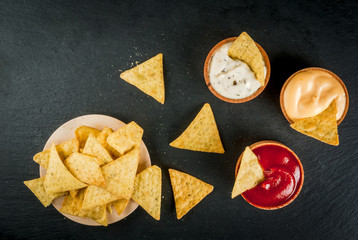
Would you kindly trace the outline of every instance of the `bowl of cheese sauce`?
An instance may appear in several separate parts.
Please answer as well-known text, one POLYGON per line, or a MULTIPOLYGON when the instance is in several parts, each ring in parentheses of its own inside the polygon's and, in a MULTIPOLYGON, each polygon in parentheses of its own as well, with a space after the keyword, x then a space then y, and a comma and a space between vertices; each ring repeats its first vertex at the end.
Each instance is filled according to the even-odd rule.
POLYGON ((265 84, 263 87, 258 81, 255 74, 245 62, 240 60, 229 57, 228 51, 237 37, 233 37, 224 40, 215 45, 208 55, 205 62, 204 69, 204 77, 209 90, 218 98, 227 102, 234 103, 241 103, 249 101, 255 98, 263 91, 267 84, 270 76, 270 63, 267 55, 260 45, 256 44, 262 56, 262 59, 266 75, 265 78, 265 84))
POLYGON ((341 79, 337 75, 330 71, 322 68, 313 67, 311 68, 306 68, 299 71, 290 76, 281 89, 280 99, 280 103, 283 114, 290 123, 291 124, 302 118, 312 117, 324 111, 335 98, 336 100, 337 113, 336 117, 338 125, 343 120, 348 110, 349 100, 348 93, 345 85, 341 79))

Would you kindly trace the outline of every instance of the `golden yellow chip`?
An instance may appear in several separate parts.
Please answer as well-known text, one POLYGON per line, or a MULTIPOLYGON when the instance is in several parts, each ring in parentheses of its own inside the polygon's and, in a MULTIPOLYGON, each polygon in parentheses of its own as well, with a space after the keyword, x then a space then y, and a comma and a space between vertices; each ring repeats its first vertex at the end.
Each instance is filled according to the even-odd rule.
POLYGON ((81 189, 76 189, 74 190, 70 190, 69 193, 72 197, 73 198, 75 198, 78 193, 78 191, 81 189))
POLYGON ((48 167, 48 165, 50 156, 50 152, 49 150, 45 150, 45 151, 40 152, 34 155, 33 160, 37 163, 44 167, 46 170, 48 167))
POLYGON ((98 223, 104 226, 108 226, 107 214, 106 207, 107 206, 99 206, 93 209, 91 213, 86 216, 91 218, 98 223))
POLYGON ((95 208, 95 207, 105 205, 118 199, 120 199, 118 197, 112 194, 104 188, 93 185, 91 185, 86 188, 83 202, 82 207, 82 209, 87 210, 89 210, 95 208))
POLYGON ((107 164, 102 167, 102 172, 106 182, 106 189, 111 193, 119 198, 123 198, 128 199, 131 197, 133 191, 133 187, 138 165, 139 159, 139 148, 136 148, 119 158, 107 164))
POLYGON ((118 215, 121 215, 122 213, 125 209, 128 204, 130 199, 126 199, 122 198, 122 199, 117 200, 112 203, 118 215))
POLYGON ((209 104, 207 102, 202 108, 195 118, 187 128, 177 139, 170 143, 170 146, 182 149, 185 149, 195 151, 209 152, 220 153, 224 153, 225 151, 222 144, 218 130, 212 110, 209 104))
POLYGON ((108 144, 107 141, 108 136, 113 133, 113 130, 110 128, 105 127, 97 137, 97 141, 104 147, 105 147, 112 156, 115 159, 119 157, 120 157, 120 153, 108 144))
POLYGON ((83 198, 82 190, 79 190, 76 197, 72 197, 70 194, 65 197, 63 203, 62 202, 62 207, 60 210, 60 212, 76 216, 81 216, 82 218, 84 214, 82 213, 85 211, 81 211, 82 206, 83 198))
POLYGON ((45 176, 44 185, 46 192, 50 194, 83 188, 87 186, 87 185, 75 178, 64 165, 59 156, 56 149, 53 143, 50 149, 50 154, 49 165, 45 176))
POLYGON ((161 202, 162 179, 161 170, 158 166, 154 165, 144 170, 137 175, 135 179, 134 188, 131 198, 135 201, 156 220, 160 220, 161 202))
POLYGON ((337 125, 336 117, 337 111, 336 106, 336 102, 334 99, 324 111, 319 114, 315 116, 301 119, 291 124, 291 127, 297 131, 311 137, 328 144, 337 146, 339 145, 339 141, 337 125))
POLYGON ((56 146, 56 149, 61 159, 64 160, 68 157, 73 153, 75 152, 79 152, 79 144, 78 140, 74 138, 74 139, 71 140, 66 142, 61 143, 56 146))
POLYGON ((64 195, 63 191, 62 193, 49 194, 45 191, 44 184, 44 177, 40 177, 42 178, 39 178, 27 181, 24 181, 24 184, 29 188, 42 204, 46 207, 50 205, 54 199, 63 195, 64 195))
MULTIPOLYGON (((68 157, 73 153, 79 151, 79 143, 76 138, 71 140, 66 142, 64 142, 57 145, 56 144, 56 148, 60 157, 62 161, 68 157)), ((50 150, 46 150, 38 153, 33 157, 33 160, 42 166, 47 169, 50 156, 50 150)))
POLYGON ((92 209, 86 210, 82 209, 82 207, 84 196, 84 189, 80 189, 78 193, 77 197, 72 197, 71 195, 67 195, 65 198, 61 208, 60 211, 61 212, 72 215, 82 217, 87 217, 91 218, 95 221, 102 225, 107 226, 108 225, 107 220, 106 207, 105 205, 101 206, 98 206, 92 209))
POLYGON ((84 147, 88 137, 91 133, 96 137, 100 134, 101 131, 97 129, 91 127, 85 126, 79 126, 75 131, 75 135, 79 143, 80 148, 82 148, 84 147))
POLYGON ((263 87, 265 84, 266 72, 264 66, 264 61, 261 53, 253 39, 244 31, 234 42, 230 48, 228 54, 231 58, 235 58, 244 61, 251 69, 255 74, 257 79, 263 87))
POLYGON ((253 188, 262 182, 265 178, 265 176, 262 169, 260 164, 259 164, 257 156, 255 155, 249 147, 246 147, 241 159, 239 170, 237 175, 232 193, 232 198, 234 198, 244 192, 248 190, 253 188))
POLYGON ((179 171, 171 169, 169 169, 170 178, 174 196, 177 216, 178 219, 182 218, 184 215, 210 193, 213 191, 213 186, 202 181, 194 177, 179 171))
POLYGON ((94 156, 106 163, 113 161, 112 157, 111 156, 107 150, 98 142, 95 136, 91 133, 90 133, 82 152, 82 153, 94 156))
POLYGON ((105 186, 105 181, 101 171, 100 165, 96 157, 91 156, 84 154, 78 153, 74 153, 64 161, 65 165, 76 178, 85 183, 91 185, 101 186, 105 186))
POLYGON ((122 127, 108 136, 107 141, 108 144, 115 149, 122 155, 126 152, 130 150, 135 147, 139 147, 143 134, 143 129, 133 121, 128 124, 122 127))
POLYGON ((112 203, 108 203, 106 206, 107 212, 110 214, 112 214, 112 203))
POLYGON ((165 92, 163 72, 163 54, 160 53, 154 57, 133 68, 121 73, 120 77, 127 82, 135 86, 142 91, 155 99, 160 103, 164 104, 165 96, 165 92))

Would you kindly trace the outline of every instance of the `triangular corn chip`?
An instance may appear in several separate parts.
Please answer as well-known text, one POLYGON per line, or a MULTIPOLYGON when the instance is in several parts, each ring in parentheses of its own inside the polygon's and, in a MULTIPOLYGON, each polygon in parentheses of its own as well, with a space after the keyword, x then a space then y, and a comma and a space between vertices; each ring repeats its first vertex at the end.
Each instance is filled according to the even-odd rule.
POLYGON ((96 157, 91 156, 84 154, 78 153, 74 153, 64 161, 65 165, 76 178, 85 183, 91 185, 101 186, 105 186, 105 181, 103 176, 101 170, 99 162, 96 157))
POLYGON ((339 143, 336 115, 337 111, 336 106, 336 102, 334 99, 327 108, 316 116, 301 119, 291 124, 291 127, 297 131, 311 137, 328 144, 337 146, 339 143))
POLYGON ((133 121, 122 127, 108 136, 107 141, 108 144, 115 149, 122 155, 126 152, 130 150, 135 147, 139 147, 143 134, 143 129, 133 121))
MULTIPOLYGON (((72 140, 58 144, 56 147, 58 153, 62 161, 69 157, 72 153, 80 151, 79 150, 79 143, 77 139, 72 139, 72 140)), ((33 160, 42 166, 47 170, 48 166, 50 155, 50 150, 46 150, 36 154, 33 158, 33 160)))
POLYGON ((83 194, 80 193, 84 191, 79 190, 75 198, 70 195, 67 195, 64 199, 63 204, 62 202, 62 207, 60 210, 60 212, 62 212, 66 214, 70 214, 70 215, 83 217, 83 211, 81 211, 83 199, 83 194))
POLYGON ((262 182, 265 178, 265 176, 262 169, 260 164, 259 164, 257 156, 255 155, 249 147, 246 147, 244 152, 242 156, 240 165, 232 193, 232 198, 234 198, 244 192, 248 190, 253 188, 262 182))
POLYGON ((106 189, 111 193, 119 198, 129 199, 133 191, 133 187, 138 165, 139 159, 139 148, 135 148, 130 152, 115 160, 107 164, 102 167, 102 172, 106 182, 106 189))
POLYGON ((113 130, 111 128, 105 127, 97 137, 97 141, 104 147, 108 150, 108 151, 114 158, 115 159, 119 157, 120 157, 120 153, 108 144, 107 141, 108 136, 113 133, 113 130))
POLYGON ((64 165, 59 156, 56 149, 53 143, 50 149, 50 156, 49 165, 45 176, 44 185, 45 189, 48 194, 62 192, 86 187, 87 185, 75 178, 64 165))
POLYGON ((118 215, 121 215, 122 213, 125 209, 128 204, 130 199, 126 199, 122 198, 122 199, 117 200, 113 202, 112 203, 112 204, 114 207, 118 215))
POLYGON ((97 129, 91 127, 85 126, 80 126, 75 130, 75 134, 76 138, 79 142, 80 149, 84 147, 87 140, 87 139, 91 133, 96 137, 100 134, 101 131, 97 129))
POLYGON ((113 161, 112 157, 111 156, 107 150, 98 142, 95 136, 91 133, 90 133, 82 152, 82 153, 94 156, 106 163, 113 161))
POLYGON ((213 186, 202 181, 194 177, 179 171, 171 169, 169 169, 170 178, 174 196, 177 216, 178 219, 182 218, 184 215, 210 193, 213 191, 213 186))
POLYGON ((112 203, 108 203, 106 206, 107 212, 110 214, 112 214, 112 203))
POLYGON ((105 205, 118 199, 120 199, 118 197, 112 194, 104 188, 93 185, 91 185, 86 188, 83 202, 82 207, 82 209, 87 210, 95 208, 95 207, 105 205))
POLYGON ((69 193, 74 199, 78 193, 80 189, 76 189, 74 190, 70 190, 69 193))
POLYGON ((72 215, 82 217, 87 217, 91 218, 98 223, 104 225, 102 226, 106 226, 108 225, 107 221, 106 206, 104 205, 95 207, 95 208, 87 210, 82 209, 83 202, 84 198, 84 189, 80 189, 78 193, 77 197, 72 197, 71 195, 67 195, 65 198, 61 208, 60 211, 61 212, 72 215))
POLYGON ((40 152, 34 155, 33 160, 37 163, 39 164, 46 169, 48 168, 48 166, 50 155, 50 150, 46 150, 41 152, 40 152))
POLYGON ((230 48, 228 54, 231 58, 235 58, 244 61, 251 69, 255 74, 257 79, 263 87, 265 85, 266 71, 265 73, 263 57, 261 53, 253 39, 244 31, 234 42, 230 48))
POLYGON ((50 205, 54 199, 63 195, 64 195, 63 191, 62 193, 49 194, 45 191, 44 184, 44 177, 40 177, 42 178, 33 179, 33 180, 24 181, 24 184, 29 188, 42 204, 46 207, 50 205))
POLYGON ((134 190, 131 198, 135 201, 156 220, 160 220, 161 202, 162 179, 161 170, 159 167, 155 165, 146 169, 141 172, 136 176, 134 186, 134 190))
POLYGON ((133 68, 121 73, 120 77, 127 82, 135 86, 148 95, 152 97, 164 105, 165 96, 165 92, 163 72, 163 54, 160 53, 154 57, 144 62, 133 68))
POLYGON ((182 149, 185 149, 195 151, 209 152, 220 153, 224 153, 225 151, 222 144, 218 130, 212 110, 209 104, 207 102, 202 108, 195 118, 187 128, 177 139, 170 143, 170 146, 182 149))

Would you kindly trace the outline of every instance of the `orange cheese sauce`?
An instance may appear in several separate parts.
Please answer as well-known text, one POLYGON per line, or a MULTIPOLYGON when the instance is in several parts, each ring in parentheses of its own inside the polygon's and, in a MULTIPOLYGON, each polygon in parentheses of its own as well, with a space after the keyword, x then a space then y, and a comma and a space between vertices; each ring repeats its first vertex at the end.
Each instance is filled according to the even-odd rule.
POLYGON ((344 111, 346 103, 346 97, 345 92, 342 86, 338 81, 338 80, 328 73, 320 70, 308 70, 296 74, 289 82, 284 92, 284 106, 287 114, 294 122, 302 118, 315 116, 320 113, 328 107, 332 100, 336 98, 337 113, 336 118, 338 120, 340 119, 344 111))

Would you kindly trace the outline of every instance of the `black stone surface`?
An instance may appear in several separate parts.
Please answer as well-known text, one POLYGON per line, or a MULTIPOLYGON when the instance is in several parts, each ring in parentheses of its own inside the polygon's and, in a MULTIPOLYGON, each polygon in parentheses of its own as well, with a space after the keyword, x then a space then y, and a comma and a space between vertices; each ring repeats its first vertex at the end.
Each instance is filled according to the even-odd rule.
POLYGON ((358 239, 358 161, 357 62, 358 40, 357 1, 125 1, 28 1, 0 0, 0 9, 0 235, 1 239, 303 239, 358 239), (134 120, 145 129, 144 138, 153 162, 163 168, 163 195, 161 221, 155 221, 141 207, 124 220, 107 227, 87 227, 66 219, 52 207, 44 208, 21 181, 39 177, 38 166, 31 157, 40 150, 54 130, 63 123, 75 117, 92 113, 106 114, 127 122, 134 120), (279 92, 284 82, 294 71, 311 66, 317 66, 329 69, 342 78, 350 93, 350 107, 346 118, 339 127, 340 145, 334 148, 293 131, 279 109, 279 92), (305 181, 301 193, 292 204, 280 210, 266 211, 252 207, 240 197, 232 200, 230 195, 234 181, 234 168, 238 157, 246 145, 265 139, 277 140, 292 148, 301 159, 305 172, 305 181), (266 51, 271 61, 272 73, 269 85, 261 95, 252 101, 242 104, 230 104, 217 99, 206 87, 203 76, 203 65, 207 54, 215 44, 225 38, 238 35, 246 30, 266 51), (222 155, 187 151, 172 148, 167 144, 177 137, 190 122, 205 102, 209 102, 213 109, 226 152, 222 155), (119 78, 120 71, 130 68, 135 61, 142 62, 160 52, 164 54, 166 101, 163 106, 119 78), (214 191, 181 220, 176 219, 174 204, 167 168, 182 170, 214 185, 214 191))

